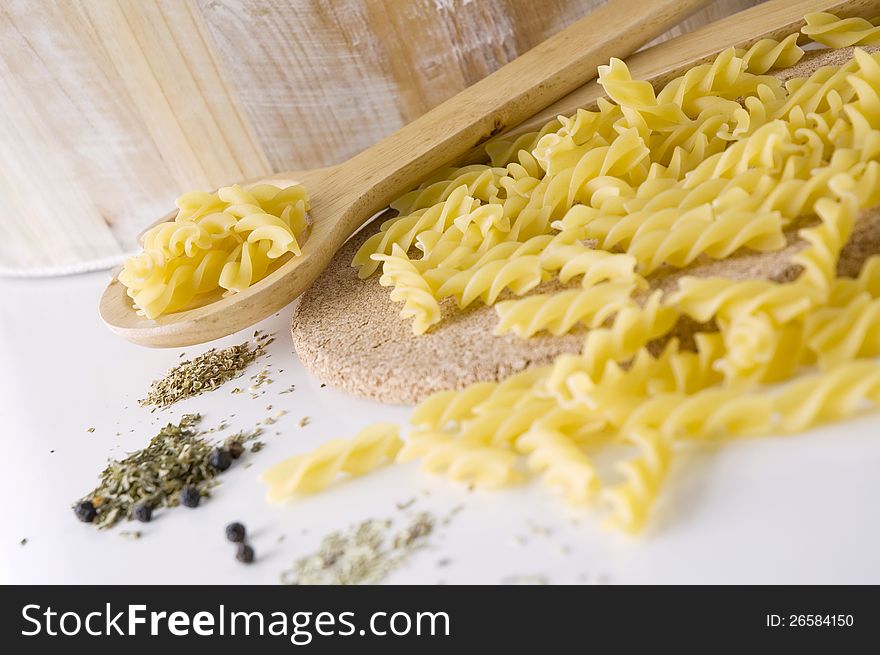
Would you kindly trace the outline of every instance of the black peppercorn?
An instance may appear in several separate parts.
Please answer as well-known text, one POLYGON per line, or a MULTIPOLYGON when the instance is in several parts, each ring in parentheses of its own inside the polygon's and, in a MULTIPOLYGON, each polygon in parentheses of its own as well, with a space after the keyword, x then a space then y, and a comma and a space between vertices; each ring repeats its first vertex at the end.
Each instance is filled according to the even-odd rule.
POLYGON ((183 487, 180 493, 180 503, 187 507, 194 508, 199 505, 201 497, 199 490, 193 485, 188 485, 183 487))
POLYGON ((234 459, 238 459, 242 455, 244 451, 244 447, 241 443, 236 441, 229 444, 228 448, 228 452, 230 456, 234 459))
POLYGON ((133 518, 141 522, 146 523, 150 522, 152 518, 152 506, 146 502, 140 502, 133 507, 133 518))
POLYGON ((246 534, 245 526, 239 522, 233 522, 226 526, 225 532, 228 540, 235 543, 240 543, 244 541, 246 534))
POLYGON ((244 543, 240 543, 237 550, 236 555, 236 559, 241 562, 245 563, 249 563, 253 562, 255 556, 253 548, 249 545, 244 543))
POLYGON ((74 508, 75 513, 78 519, 83 522, 89 523, 93 522, 97 515, 97 510, 91 501, 87 500, 83 500, 77 504, 74 508))
POLYGON ((210 465, 219 471, 224 471, 228 469, 232 462, 232 456, 228 450, 221 448, 215 448, 210 455, 209 461, 210 465))

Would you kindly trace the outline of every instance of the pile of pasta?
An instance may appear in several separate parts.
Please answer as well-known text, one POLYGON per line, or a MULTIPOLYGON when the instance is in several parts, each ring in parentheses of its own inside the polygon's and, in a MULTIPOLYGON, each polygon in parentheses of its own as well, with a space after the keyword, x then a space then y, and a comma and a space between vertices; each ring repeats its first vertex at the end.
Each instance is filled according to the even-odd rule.
MULTIPOLYGON (((691 441, 800 431, 821 422, 849 416, 880 400, 880 313, 880 256, 869 257, 857 278, 837 277, 837 263, 863 209, 880 204, 880 56, 856 47, 847 63, 783 82, 766 72, 794 65, 804 54, 795 33, 782 40, 761 40, 747 50, 730 49, 658 89, 633 77, 618 59, 598 70, 606 95, 595 108, 555 120, 538 132, 487 143, 488 163, 447 169, 392 205, 400 212, 364 244, 353 261, 364 278, 377 270, 419 335, 441 320, 440 301, 452 297, 461 308, 478 301, 497 307, 497 332, 562 334, 577 328, 587 330, 582 351, 501 380, 434 394, 415 408, 406 442, 400 442, 395 426, 375 426, 349 440, 281 465, 270 474, 276 499, 317 487, 298 483, 319 470, 322 488, 340 476, 364 473, 364 462, 421 460, 426 470, 482 487, 500 487, 538 476, 571 503, 604 506, 611 524, 630 532, 644 528, 676 454, 691 441), (670 292, 652 288, 650 275, 748 251, 775 252, 787 246, 786 230, 796 230, 803 247, 792 257, 800 272, 792 281, 686 276, 670 292), (687 344, 675 335, 682 321, 701 326, 687 344), (557 291, 527 294, 552 279, 568 286, 557 291)), ((803 35, 832 48, 880 43, 880 29, 869 20, 807 15, 803 35)))
POLYGON ((224 295, 240 292, 268 275, 286 254, 301 255, 299 241, 307 231, 309 204, 305 189, 297 184, 283 188, 260 183, 247 189, 237 185, 220 188, 216 193, 192 192, 183 195, 175 202, 179 210, 174 220, 161 223, 147 231, 143 238, 143 252, 126 260, 118 277, 139 313, 150 319, 187 308, 198 301, 198 296, 224 289, 224 295))

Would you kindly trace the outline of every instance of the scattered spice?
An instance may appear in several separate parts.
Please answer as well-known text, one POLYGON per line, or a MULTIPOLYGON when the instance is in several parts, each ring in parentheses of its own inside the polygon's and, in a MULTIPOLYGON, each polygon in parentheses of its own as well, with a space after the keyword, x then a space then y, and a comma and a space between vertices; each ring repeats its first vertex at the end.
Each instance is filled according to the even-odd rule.
POLYGON ((349 585, 380 582, 397 569, 406 564, 413 553, 425 547, 437 521, 429 513, 423 512, 414 517, 405 529, 388 537, 393 523, 390 519, 369 519, 345 532, 334 532, 324 537, 317 552, 297 560, 291 569, 282 573, 281 583, 302 585, 325 584, 349 585))
POLYGON ((528 528, 532 534, 537 535, 548 537, 552 536, 553 530, 548 526, 540 525, 535 523, 532 521, 528 521, 528 528))
POLYGON ((195 485, 185 485, 180 492, 180 503, 185 506, 191 508, 196 508, 200 503, 202 494, 195 485))
POLYGON ((28 539, 26 538, 22 538, 19 543, 22 547, 26 545, 28 543, 28 539))
POLYGON ((134 519, 144 523, 150 522, 152 518, 152 506, 147 502, 139 502, 134 506, 132 514, 134 519))
POLYGON ((215 448, 211 453, 209 460, 209 463, 220 472, 227 470, 231 465, 233 459, 229 451, 224 448, 215 448))
POLYGON ((306 416, 302 418, 301 418, 299 422, 299 426, 302 427, 306 427, 310 422, 310 417, 306 416))
POLYGON ((254 561, 255 555, 253 548, 249 545, 245 543, 239 543, 236 554, 236 559, 243 563, 251 563, 254 561))
POLYGON ((97 509, 91 501, 87 500, 83 500, 75 505, 74 510, 77 517, 81 522, 89 523, 93 522, 97 516, 97 509))
MULTIPOLYGON (((149 505, 151 519, 153 510, 160 507, 173 507, 183 502, 182 493, 186 487, 192 489, 186 492, 186 501, 197 503, 217 483, 214 479, 219 470, 209 463, 215 446, 200 436, 197 427, 201 419, 199 414, 183 415, 178 425, 169 423, 158 432, 143 449, 130 454, 124 459, 111 461, 100 475, 99 485, 75 506, 76 515, 85 522, 95 522, 99 528, 106 528, 125 518, 135 519, 135 508, 142 504, 149 505)), ((228 449, 236 442, 243 450, 243 443, 254 438, 259 429, 249 434, 244 432, 229 436, 224 445, 228 449)))
POLYGON ((253 384, 249 386, 248 390, 252 395, 253 397, 257 397, 257 391, 264 385, 272 384, 273 380, 269 376, 269 372, 268 367, 264 367, 258 374, 254 375, 249 378, 253 384))
POLYGON ((133 540, 137 540, 141 538, 142 534, 141 531, 122 531, 118 534, 123 538, 133 540))
POLYGON ((95 432, 95 428, 94 427, 91 427, 87 428, 87 430, 88 433, 93 433, 95 432))
POLYGON ((291 384, 289 387, 279 392, 279 394, 286 394, 295 391, 295 385, 291 384))
POLYGON ((251 452, 256 453, 263 449, 264 445, 265 446, 264 442, 260 441, 255 441, 251 446, 251 452))
POLYGON ((246 535, 246 528, 241 522, 233 522, 226 526, 225 531, 226 536, 229 541, 236 543, 244 542, 246 535))
MULTIPOLYGON (((265 354, 265 348, 273 340, 272 336, 258 333, 254 345, 247 341, 241 344, 220 350, 212 349, 190 360, 186 360, 169 370, 163 378, 153 382, 146 397, 138 402, 142 405, 152 405, 156 407, 167 407, 179 401, 217 388, 227 381, 240 376, 248 365, 259 357, 265 354)), ((233 393, 241 391, 234 389, 233 393)))

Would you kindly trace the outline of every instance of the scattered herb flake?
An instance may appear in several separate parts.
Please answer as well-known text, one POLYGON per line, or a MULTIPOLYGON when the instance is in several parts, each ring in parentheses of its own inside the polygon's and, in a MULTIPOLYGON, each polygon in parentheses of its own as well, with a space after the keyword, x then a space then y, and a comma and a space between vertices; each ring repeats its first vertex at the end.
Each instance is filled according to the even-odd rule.
MULTIPOLYGON (((146 503, 152 508, 177 506, 180 502, 180 493, 186 486, 195 486, 203 497, 209 495, 209 489, 218 483, 213 479, 219 472, 209 461, 216 445, 201 437, 197 427, 201 419, 199 414, 183 415, 178 425, 169 423, 154 436, 146 447, 129 455, 124 459, 111 461, 100 475, 100 484, 81 500, 91 502, 97 512, 94 523, 98 528, 108 528, 123 519, 131 520, 139 503, 146 503)), ((259 431, 248 434, 241 432, 226 439, 226 447, 233 443, 241 444, 254 438, 259 431)))
POLYGON ((406 564, 413 553, 425 547, 435 525, 435 519, 427 513, 419 513, 405 529, 395 534, 391 534, 392 520, 369 519, 345 532, 334 532, 324 537, 318 551, 297 560, 291 569, 282 573, 281 583, 302 585, 325 584, 349 585, 380 582, 397 569, 406 564))
POLYGON ((190 360, 184 361, 169 370, 163 378, 153 382, 146 397, 139 401, 142 406, 151 405, 155 407, 166 407, 186 398, 216 389, 226 382, 241 375, 250 363, 265 353, 265 348, 273 339, 268 335, 259 335, 253 345, 247 342, 220 350, 212 349, 190 360))
POLYGON ((408 500, 404 502, 400 502, 396 503, 397 509, 401 511, 407 509, 413 505, 417 501, 416 497, 413 497, 408 500))

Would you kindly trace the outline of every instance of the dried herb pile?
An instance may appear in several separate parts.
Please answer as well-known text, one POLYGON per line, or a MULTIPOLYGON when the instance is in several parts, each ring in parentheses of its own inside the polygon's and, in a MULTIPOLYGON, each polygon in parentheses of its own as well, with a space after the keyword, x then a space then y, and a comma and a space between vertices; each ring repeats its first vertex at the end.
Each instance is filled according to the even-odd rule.
POLYGON ((249 341, 220 350, 212 349, 190 360, 186 360, 168 371, 164 377, 153 382, 146 397, 138 402, 142 405, 152 405, 158 407, 167 407, 179 401, 217 388, 226 382, 242 375, 249 364, 265 353, 265 349, 273 340, 272 335, 254 332, 255 341, 253 345, 249 341))
POLYGON ((281 583, 302 585, 331 584, 339 585, 372 584, 382 581, 392 572, 406 563, 412 553, 426 546, 435 526, 435 519, 427 512, 417 514, 406 528, 395 534, 391 534, 392 521, 375 519, 364 521, 346 532, 333 532, 325 537, 317 551, 296 561, 291 569, 282 573, 281 583))
MULTIPOLYGON (((100 475, 100 484, 74 507, 81 508, 85 505, 93 515, 80 516, 81 520, 94 523, 99 528, 109 527, 123 519, 133 519, 141 508, 175 507, 181 503, 181 492, 196 491, 200 497, 209 495, 210 489, 217 484, 214 476, 227 469, 232 460, 224 456, 218 465, 218 454, 227 453, 232 458, 236 458, 244 451, 243 444, 255 438, 259 432, 239 433, 228 438, 222 448, 204 439, 196 429, 202 417, 196 413, 182 416, 178 425, 169 423, 154 436, 146 447, 121 460, 110 462, 100 475)), ((77 509, 78 516, 83 512, 77 509)))

